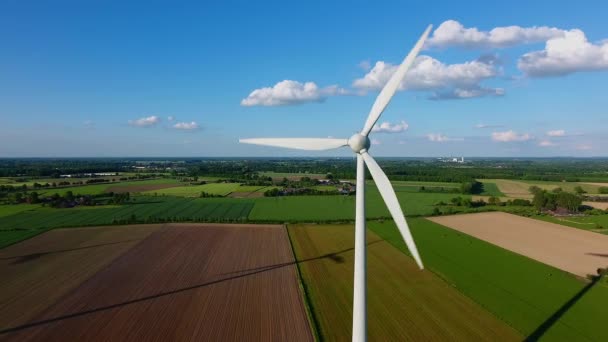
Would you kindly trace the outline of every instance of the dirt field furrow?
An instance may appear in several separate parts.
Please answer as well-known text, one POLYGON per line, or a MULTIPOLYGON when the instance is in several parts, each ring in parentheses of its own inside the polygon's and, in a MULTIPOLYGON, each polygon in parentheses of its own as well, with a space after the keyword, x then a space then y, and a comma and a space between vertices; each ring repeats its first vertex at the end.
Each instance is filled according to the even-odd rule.
POLYGON ((588 274, 595 274, 598 267, 608 267, 608 259, 604 256, 608 255, 608 235, 604 235, 560 225, 501 212, 484 213, 431 217, 429 220, 460 231, 514 252, 531 258, 579 276, 584 277, 588 274))
POLYGON ((312 337, 298 284, 292 252, 285 229, 280 226, 173 224, 161 228, 86 281, 56 303, 30 321, 31 327, 24 327, 0 336, 21 341, 35 340, 54 341, 79 340, 109 340, 116 341, 171 340, 242 341, 246 340, 311 341, 312 337))

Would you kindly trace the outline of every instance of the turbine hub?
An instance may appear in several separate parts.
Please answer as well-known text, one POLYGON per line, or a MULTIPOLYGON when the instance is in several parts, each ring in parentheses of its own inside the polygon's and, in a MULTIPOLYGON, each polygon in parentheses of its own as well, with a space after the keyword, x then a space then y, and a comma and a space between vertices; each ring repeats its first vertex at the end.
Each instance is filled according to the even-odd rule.
POLYGON ((348 144, 355 153, 360 153, 368 150, 370 146, 370 141, 368 137, 363 135, 359 133, 356 133, 348 139, 348 144))

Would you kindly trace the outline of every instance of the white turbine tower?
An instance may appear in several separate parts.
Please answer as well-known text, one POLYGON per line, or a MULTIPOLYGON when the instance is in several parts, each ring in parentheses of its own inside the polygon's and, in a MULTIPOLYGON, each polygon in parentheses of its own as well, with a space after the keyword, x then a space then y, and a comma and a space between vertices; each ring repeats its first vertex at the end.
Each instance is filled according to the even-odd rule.
POLYGON ((432 27, 430 24, 413 48, 381 91, 372 107, 366 122, 361 132, 355 134, 348 139, 302 138, 268 138, 240 139, 241 143, 271 146, 305 150, 325 150, 349 146, 357 156, 355 251, 353 313, 353 322, 352 341, 366 341, 367 335, 366 304, 366 247, 365 216, 365 164, 366 164, 408 248, 419 267, 423 270, 423 265, 396 195, 388 178, 372 156, 368 152, 370 145, 369 134, 402 82, 407 71, 414 61, 422 47, 432 27))

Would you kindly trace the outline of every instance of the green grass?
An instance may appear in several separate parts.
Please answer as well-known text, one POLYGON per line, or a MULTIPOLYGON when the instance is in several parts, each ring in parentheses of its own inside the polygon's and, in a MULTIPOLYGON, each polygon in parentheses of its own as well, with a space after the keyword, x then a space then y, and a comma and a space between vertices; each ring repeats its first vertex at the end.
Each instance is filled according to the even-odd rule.
MULTIPOLYGON (((355 196, 286 196, 284 197, 269 197, 256 199, 254 207, 248 219, 263 221, 268 220, 286 222, 306 222, 340 220, 354 220, 355 196)), ((405 213, 409 215, 428 215, 432 213, 435 203, 442 201, 448 202, 455 194, 429 193, 405 193, 398 192, 397 195, 405 213)), ((366 212, 368 218, 388 217, 390 215, 376 188, 368 185, 366 197, 366 212)))
POLYGON ((482 181, 484 191, 479 195, 493 196, 497 197, 501 197, 506 196, 499 189, 496 184, 497 183, 482 181))
POLYGON ((210 198, 199 198, 193 199, 169 197, 138 197, 135 203, 119 206, 81 207, 66 209, 41 208, 31 211, 18 213, 0 218, 0 248, 12 243, 29 237, 49 229, 61 227, 74 227, 112 224, 116 220, 129 220, 134 214, 138 222, 147 222, 152 219, 160 219, 170 221, 200 221, 245 220, 254 206, 254 202, 250 200, 238 199, 210 198))
POLYGON ((298 179, 302 177, 319 178, 325 178, 327 174, 323 174, 301 173, 292 173, 276 172, 272 172, 268 171, 270 172, 261 172, 260 174, 265 177, 271 177, 274 179, 279 179, 286 178, 291 179, 296 178, 298 179))
POLYGON ((261 190, 267 188, 266 186, 253 186, 241 185, 232 190, 235 192, 256 192, 261 190))
MULTIPOLYGON (((591 340, 604 341, 608 340, 608 330, 602 328, 608 313, 608 284, 604 281, 595 285, 567 311, 561 312, 560 308, 586 287, 586 283, 565 272, 527 258, 421 218, 408 220, 426 267, 443 278, 450 284, 496 315, 526 336, 530 335, 554 314, 561 313, 556 322, 543 334, 543 339, 549 340, 568 341, 591 340)), ((407 254, 406 247, 391 220, 384 223, 370 222, 368 228, 407 254)))
POLYGON ((21 212, 34 210, 41 207, 39 204, 19 204, 17 205, 0 205, 0 217, 8 216, 16 214, 21 212))
POLYGON ((582 217, 556 217, 544 215, 537 215, 533 216, 533 218, 545 221, 559 224, 581 229, 587 230, 591 230, 599 232, 604 234, 608 234, 608 214, 603 215, 593 215, 582 217))
POLYGON ((173 196, 192 197, 199 197, 202 192, 223 196, 227 195, 234 191, 239 191, 240 185, 239 183, 209 183, 209 184, 189 186, 172 187, 172 188, 163 189, 147 191, 143 192, 145 194, 153 194, 173 196))

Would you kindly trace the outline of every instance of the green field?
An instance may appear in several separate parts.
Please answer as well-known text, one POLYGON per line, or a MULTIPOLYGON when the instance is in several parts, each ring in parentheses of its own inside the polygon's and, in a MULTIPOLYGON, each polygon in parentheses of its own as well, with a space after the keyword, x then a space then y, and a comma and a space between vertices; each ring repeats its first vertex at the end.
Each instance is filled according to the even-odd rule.
POLYGON ((604 215, 593 215, 581 217, 556 217, 544 215, 539 215, 533 216, 533 218, 545 221, 559 224, 581 229, 594 231, 605 234, 608 234, 608 215, 606 214, 604 215))
POLYGON ((41 207, 41 205, 37 204, 20 204, 18 205, 0 205, 0 217, 8 216, 27 211, 34 210, 41 207))
POLYGON ((0 217, 0 248, 19 240, 23 239, 52 228, 85 226, 110 224, 119 220, 128 220, 134 218, 138 222, 147 222, 160 219, 170 221, 238 221, 246 219, 254 205, 254 201, 241 199, 207 198, 200 198, 192 199, 168 197, 138 197, 138 202, 120 206, 81 207, 66 209, 40 208, 33 211, 18 213, 10 216, 0 217))
POLYGON ((199 197, 203 191, 204 192, 216 195, 225 196, 234 191, 239 191, 240 185, 239 183, 210 183, 208 184, 199 185, 191 186, 185 186, 175 187, 164 189, 154 190, 143 192, 145 194, 152 194, 173 196, 192 197, 199 197))
MULTIPOLYGON (((431 272, 421 272, 413 261, 370 231, 368 237, 368 335, 375 340, 384 341, 442 341, 447 340, 476 341, 480 340, 509 341, 519 341, 523 338, 513 329, 449 285, 431 272)), ((288 229, 311 310, 322 340, 349 340, 351 336, 352 317, 353 261, 354 233, 351 225, 290 225, 288 229)))
POLYGON ((269 171, 267 172, 261 172, 260 175, 266 177, 270 177, 274 179, 281 179, 285 178, 290 179, 296 179, 298 180, 303 177, 316 178, 321 179, 325 179, 326 175, 326 174, 301 173, 293 173, 277 172, 273 172, 269 171))
POLYGON ((69 190, 75 195, 94 195, 103 193, 111 187, 124 187, 140 185, 172 184, 176 184, 180 182, 174 179, 153 179, 151 180, 128 181, 118 182, 95 184, 64 187, 49 189, 42 188, 40 189, 30 189, 27 191, 35 191, 39 193, 39 195, 46 196, 51 196, 56 193, 62 196, 66 194, 69 190))
POLYGON ((496 183, 482 181, 483 185, 483 189, 484 191, 479 195, 492 196, 499 197, 506 196, 499 189, 496 183))
MULTIPOLYGON (((543 340, 576 341, 582 340, 599 341, 608 341, 608 330, 602 329, 605 319, 608 315, 608 284, 605 280, 592 285, 562 271, 421 218, 415 218, 408 221, 426 267, 443 278, 450 284, 490 311, 526 336, 542 334, 543 340)), ((386 223, 370 222, 368 227, 379 236, 406 253, 406 247, 393 223, 388 221, 386 223)))
MULTIPOLYGON (((284 197, 268 197, 256 199, 254 208, 249 216, 249 220, 258 221, 270 220, 284 222, 305 222, 339 220, 354 220, 355 196, 286 196, 284 197)), ((420 193, 398 192, 397 195, 405 213, 409 215, 428 215, 432 213, 435 204, 440 201, 448 202, 455 194, 429 193, 420 193)), ((367 186, 366 211, 368 218, 377 218, 386 217, 390 215, 384 203, 375 187, 367 186)))

